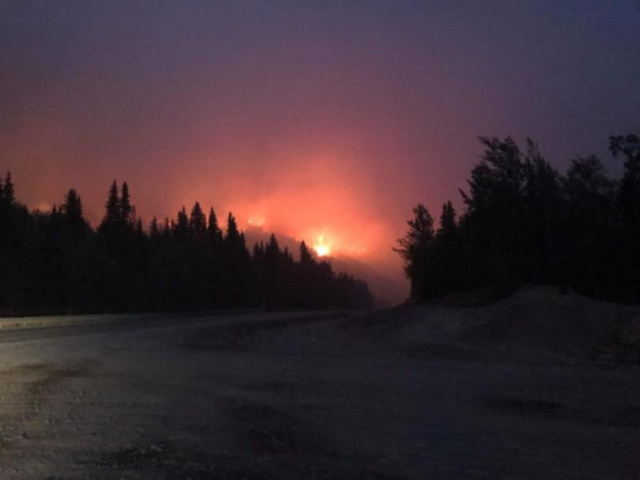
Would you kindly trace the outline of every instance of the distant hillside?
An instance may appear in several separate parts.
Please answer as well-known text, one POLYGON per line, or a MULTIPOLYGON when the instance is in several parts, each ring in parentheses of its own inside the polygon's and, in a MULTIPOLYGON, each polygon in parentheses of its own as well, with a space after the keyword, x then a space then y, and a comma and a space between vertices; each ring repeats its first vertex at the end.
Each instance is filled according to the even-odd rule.
MULTIPOLYGON (((382 273, 374 267, 367 263, 355 258, 343 255, 338 255, 325 258, 331 263, 334 271, 350 274, 367 282, 376 299, 376 307, 383 308, 399 305, 407 299, 409 294, 408 282, 392 278, 382 273)), ((247 246, 250 250, 256 242, 267 242, 271 233, 260 228, 250 227, 244 231, 247 246)), ((295 258, 298 259, 300 241, 292 237, 275 232, 279 243, 282 249, 288 248, 295 258)))

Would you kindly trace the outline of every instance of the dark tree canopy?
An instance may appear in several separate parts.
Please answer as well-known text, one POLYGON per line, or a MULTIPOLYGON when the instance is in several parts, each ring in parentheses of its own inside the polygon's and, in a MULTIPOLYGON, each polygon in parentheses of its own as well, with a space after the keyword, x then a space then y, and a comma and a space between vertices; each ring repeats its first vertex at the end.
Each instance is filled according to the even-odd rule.
POLYGON ((246 247, 244 234, 238 228, 235 218, 229 213, 226 234, 220 229, 213 207, 207 217, 197 201, 188 213, 183 206, 174 220, 166 219, 161 223, 154 217, 146 233, 141 219, 137 217, 128 185, 123 183, 121 189, 113 182, 108 192, 104 217, 96 232, 84 219, 82 200, 75 189, 69 189, 61 206, 48 213, 30 212, 16 201, 12 175, 8 174, 0 183, 0 315, 58 313, 208 310, 225 308, 369 308, 372 301, 367 285, 359 280, 341 274, 336 276, 328 264, 318 264, 305 247, 301 262, 295 262, 289 250, 281 251, 274 234, 267 246, 255 245, 252 256, 246 247))
POLYGON ((121 215, 121 204, 116 181, 114 180, 110 188, 108 198, 106 205, 106 212, 103 224, 115 225, 120 221, 121 215))
POLYGON ((130 197, 128 184, 124 182, 121 189, 120 206, 119 216, 121 222, 127 225, 130 225, 134 223, 134 208, 131 203, 131 197, 130 197))
POLYGON ((221 245, 223 238, 222 232, 218 225, 217 217, 212 206, 210 209, 208 220, 208 231, 210 238, 211 242, 216 245, 221 245))
POLYGON ((512 138, 479 138, 484 150, 480 162, 472 168, 467 191, 460 191, 466 210, 457 221, 450 201, 444 205, 440 219, 440 227, 434 236, 430 214, 421 204, 416 208, 406 236, 399 240, 397 251, 405 262, 405 271, 412 284, 412 296, 418 301, 475 289, 487 289, 497 295, 506 294, 525 284, 552 284, 564 289, 570 288, 595 298, 640 304, 640 168, 640 139, 635 135, 610 137, 611 154, 624 159, 624 173, 620 181, 609 180, 600 161, 596 156, 574 159, 564 177, 552 168, 530 139, 524 152, 512 138))
POLYGON ((12 205, 15 201, 15 191, 14 186, 12 180, 11 172, 7 172, 5 179, 4 185, 0 191, 1 195, 2 202, 6 205, 12 205))
POLYGON ((434 239, 433 219, 426 208, 421 203, 413 209, 414 218, 408 221, 409 229, 405 236, 398 240, 399 248, 394 249, 402 258, 404 262, 404 269, 407 276, 411 281, 411 295, 417 298, 421 298, 427 295, 428 288, 427 285, 428 281, 424 273, 427 263, 427 256, 434 239))

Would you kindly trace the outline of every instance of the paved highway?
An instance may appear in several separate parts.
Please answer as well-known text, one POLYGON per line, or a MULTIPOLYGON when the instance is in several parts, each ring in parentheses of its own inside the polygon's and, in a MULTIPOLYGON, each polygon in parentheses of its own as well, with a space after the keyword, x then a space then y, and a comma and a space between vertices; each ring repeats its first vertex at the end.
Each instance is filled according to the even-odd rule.
POLYGON ((349 328, 354 315, 293 313, 180 318, 160 316, 112 323, 0 331, 0 478, 213 479, 474 479, 478 478, 567 479, 640 479, 640 389, 637 369, 629 367, 600 367, 531 359, 496 357, 444 348, 417 351, 369 334, 365 327, 349 328))

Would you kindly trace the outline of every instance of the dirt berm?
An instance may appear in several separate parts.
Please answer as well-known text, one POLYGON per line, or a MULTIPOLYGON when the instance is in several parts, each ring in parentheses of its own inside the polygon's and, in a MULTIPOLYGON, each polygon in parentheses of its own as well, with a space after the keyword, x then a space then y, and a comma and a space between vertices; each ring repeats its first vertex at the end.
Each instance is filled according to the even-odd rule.
POLYGON ((561 294, 553 287, 525 287, 512 296, 489 305, 478 307, 461 307, 444 304, 408 305, 372 314, 362 321, 370 330, 381 334, 380 338, 386 341, 417 347, 421 345, 451 345, 459 347, 486 350, 515 350, 531 352, 544 352, 563 356, 640 363, 640 307, 625 306, 603 303, 573 293, 561 294))

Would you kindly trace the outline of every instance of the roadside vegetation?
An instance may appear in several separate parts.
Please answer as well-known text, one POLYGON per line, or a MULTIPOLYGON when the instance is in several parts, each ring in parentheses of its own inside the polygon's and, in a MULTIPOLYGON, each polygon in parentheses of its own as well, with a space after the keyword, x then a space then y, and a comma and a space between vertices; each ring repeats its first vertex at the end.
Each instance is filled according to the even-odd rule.
POLYGON ((553 285, 564 291, 571 290, 598 300, 630 304, 640 304, 640 138, 635 135, 609 137, 611 155, 624 161, 624 173, 620 180, 612 180, 606 175, 602 162, 595 156, 574 159, 566 174, 562 175, 547 162, 534 142, 529 140, 523 152, 513 139, 479 138, 485 150, 480 161, 472 170, 466 191, 460 190, 466 210, 459 218, 451 202, 444 203, 438 230, 434 226, 434 219, 422 204, 414 208, 408 231, 398 242, 397 251, 405 261, 405 272, 411 283, 413 300, 419 302, 474 291, 484 291, 487 299, 495 299, 512 293, 525 285, 553 285))
POLYGON ((8 174, 0 183, 0 316, 40 314, 120 312, 187 311, 236 308, 292 309, 369 308, 373 301, 368 285, 350 275, 334 272, 329 262, 318 260, 303 241, 299 247, 298 261, 287 248, 281 249, 274 234, 266 244, 256 244, 250 252, 233 215, 229 213, 225 232, 220 228, 213 208, 206 214, 197 202, 189 212, 183 207, 175 219, 153 220, 147 230, 137 214, 126 182, 119 188, 115 181, 109 190, 104 218, 96 230, 84 219, 82 201, 75 189, 68 190, 63 204, 49 212, 31 211, 17 201, 12 176, 8 174))

